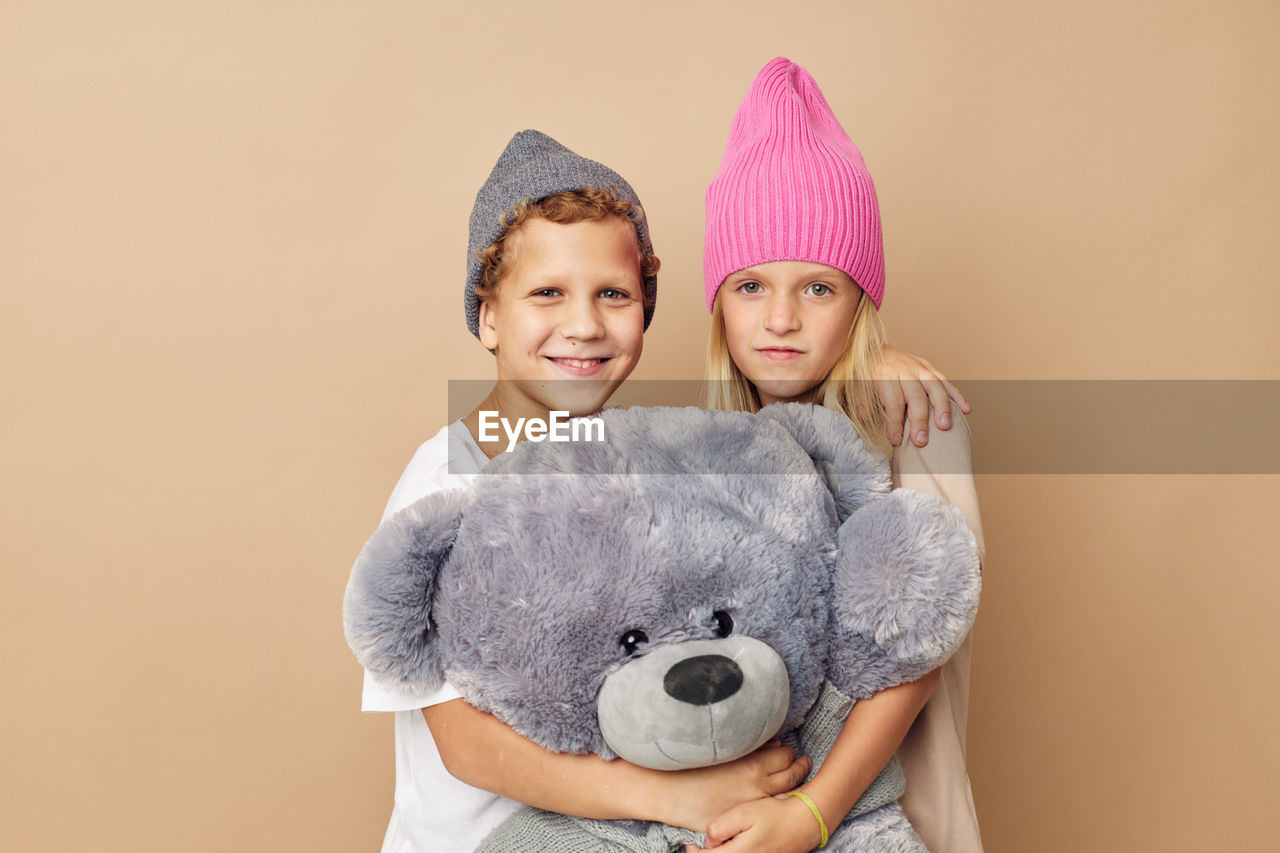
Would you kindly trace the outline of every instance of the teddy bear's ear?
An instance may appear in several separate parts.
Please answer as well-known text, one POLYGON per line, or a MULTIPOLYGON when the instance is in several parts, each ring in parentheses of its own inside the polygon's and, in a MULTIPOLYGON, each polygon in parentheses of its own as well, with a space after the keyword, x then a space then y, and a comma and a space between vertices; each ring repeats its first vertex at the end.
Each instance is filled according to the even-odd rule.
POLYGON ((891 485, 889 463, 884 457, 866 448, 849 418, 842 413, 810 404, 785 403, 768 405, 760 409, 757 417, 781 425, 808 454, 834 496, 838 518, 842 522, 874 497, 888 493, 891 485))
POLYGON ((359 660, 375 680, 388 687, 409 693, 437 688, 444 678, 431 617, 432 596, 438 574, 453 550, 467 497, 464 489, 432 493, 386 519, 363 548, 352 569, 343 604, 344 626, 347 641, 359 660))
POLYGON ((833 580, 833 615, 836 626, 831 647, 831 681, 854 699, 867 697, 880 689, 917 679, 948 660, 966 636, 976 614, 982 580, 975 538, 960 511, 933 495, 912 489, 898 489, 860 509, 841 527, 836 571, 833 580))

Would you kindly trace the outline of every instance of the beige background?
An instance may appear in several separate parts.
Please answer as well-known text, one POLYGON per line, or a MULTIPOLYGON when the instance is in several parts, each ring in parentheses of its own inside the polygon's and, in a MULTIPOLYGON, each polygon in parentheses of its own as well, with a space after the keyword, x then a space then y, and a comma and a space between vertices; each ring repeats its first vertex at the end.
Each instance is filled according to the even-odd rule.
MULTIPOLYGON (((0 563, 3 567, 0 846, 10 850, 375 850, 391 808, 392 719, 358 713, 360 672, 341 637, 339 605, 349 566, 412 450, 444 422, 447 378, 489 376, 490 358, 465 331, 459 306, 467 216, 474 192, 513 131, 535 126, 626 174, 646 201, 663 266, 659 306, 637 377, 696 378, 706 326, 700 272, 702 193, 717 166, 730 118, 757 68, 779 53, 808 66, 865 154, 880 189, 890 270, 885 314, 893 337, 959 378, 1280 378, 1277 206, 1280 190, 1275 4, 1263 2, 564 3, 282 2, 57 2, 0 4, 0 563)), ((1279 786, 1275 528, 1280 476, 983 476, 980 483, 990 560, 973 673, 971 772, 989 851, 1264 849, 1279 786)))

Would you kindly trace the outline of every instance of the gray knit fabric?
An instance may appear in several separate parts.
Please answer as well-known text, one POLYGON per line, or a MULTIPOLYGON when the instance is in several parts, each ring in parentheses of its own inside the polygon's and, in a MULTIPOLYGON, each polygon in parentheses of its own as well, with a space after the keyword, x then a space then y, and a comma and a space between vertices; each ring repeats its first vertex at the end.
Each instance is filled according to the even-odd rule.
MULTIPOLYGON (((478 337, 479 302, 475 289, 481 278, 483 268, 477 256, 503 234, 501 218, 504 212, 527 198, 535 201, 563 192, 589 187, 604 189, 614 188, 619 198, 640 207, 640 201, 628 182, 607 166, 574 153, 550 137, 536 130, 518 132, 511 140, 477 194, 470 220, 466 283, 464 293, 464 307, 469 330, 478 337)), ((644 315, 644 328, 648 329, 656 296, 656 276, 648 276, 643 283, 647 299, 644 315)), ((641 218, 635 221, 642 254, 650 254, 653 250, 646 221, 641 218)))
MULTIPOLYGON (((667 853, 684 850, 684 844, 701 844, 706 836, 682 828, 638 821, 602 821, 571 817, 526 806, 491 832, 477 849, 476 853, 627 853, 667 853)), ((827 682, 802 727, 783 738, 783 744, 794 746, 799 754, 808 754, 814 762, 810 778, 818 771, 838 736, 854 703, 827 682)), ((847 823, 896 802, 905 789, 905 778, 895 757, 871 784, 838 827, 832 829, 832 849, 840 849, 835 842, 847 823)), ((885 813, 883 822, 873 815, 871 823, 896 825, 907 821, 899 810, 885 813)), ((897 831, 914 835, 908 824, 897 831)))

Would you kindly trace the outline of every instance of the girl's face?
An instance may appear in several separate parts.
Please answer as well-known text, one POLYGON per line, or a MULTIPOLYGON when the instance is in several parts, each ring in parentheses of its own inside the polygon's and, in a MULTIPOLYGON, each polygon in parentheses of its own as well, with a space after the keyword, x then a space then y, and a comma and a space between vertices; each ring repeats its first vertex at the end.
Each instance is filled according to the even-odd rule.
POLYGON ((732 361, 757 390, 762 404, 793 401, 810 402, 810 394, 826 377, 847 349, 853 317, 863 292, 850 276, 838 269, 812 262, 786 260, 759 264, 728 275, 718 292, 727 345, 732 361))

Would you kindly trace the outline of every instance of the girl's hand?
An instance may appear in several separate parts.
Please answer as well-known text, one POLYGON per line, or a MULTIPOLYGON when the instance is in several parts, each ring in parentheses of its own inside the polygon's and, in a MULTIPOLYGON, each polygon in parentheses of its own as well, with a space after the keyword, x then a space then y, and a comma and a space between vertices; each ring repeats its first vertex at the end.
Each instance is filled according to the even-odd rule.
POLYGON ((768 797, 737 806, 714 820, 708 825, 706 845, 701 848, 691 845, 686 846, 686 853, 715 848, 722 853, 745 853, 750 850, 765 853, 804 853, 818 847, 821 834, 817 821, 806 805, 795 797, 768 797))
POLYGON ((792 747, 784 747, 773 741, 748 755, 730 762, 710 767, 675 771, 658 771, 674 782, 664 814, 663 822, 701 832, 716 818, 743 804, 795 789, 807 776, 813 764, 808 756, 796 757, 792 747))
POLYGON ((926 360, 887 344, 882 351, 882 359, 872 374, 886 413, 886 434, 895 447, 902 443, 904 415, 909 421, 909 433, 915 446, 924 447, 928 441, 928 412, 931 405, 935 412, 935 422, 940 429, 949 429, 951 424, 949 400, 954 400, 964 414, 971 414, 972 408, 962 393, 936 368, 926 360))

